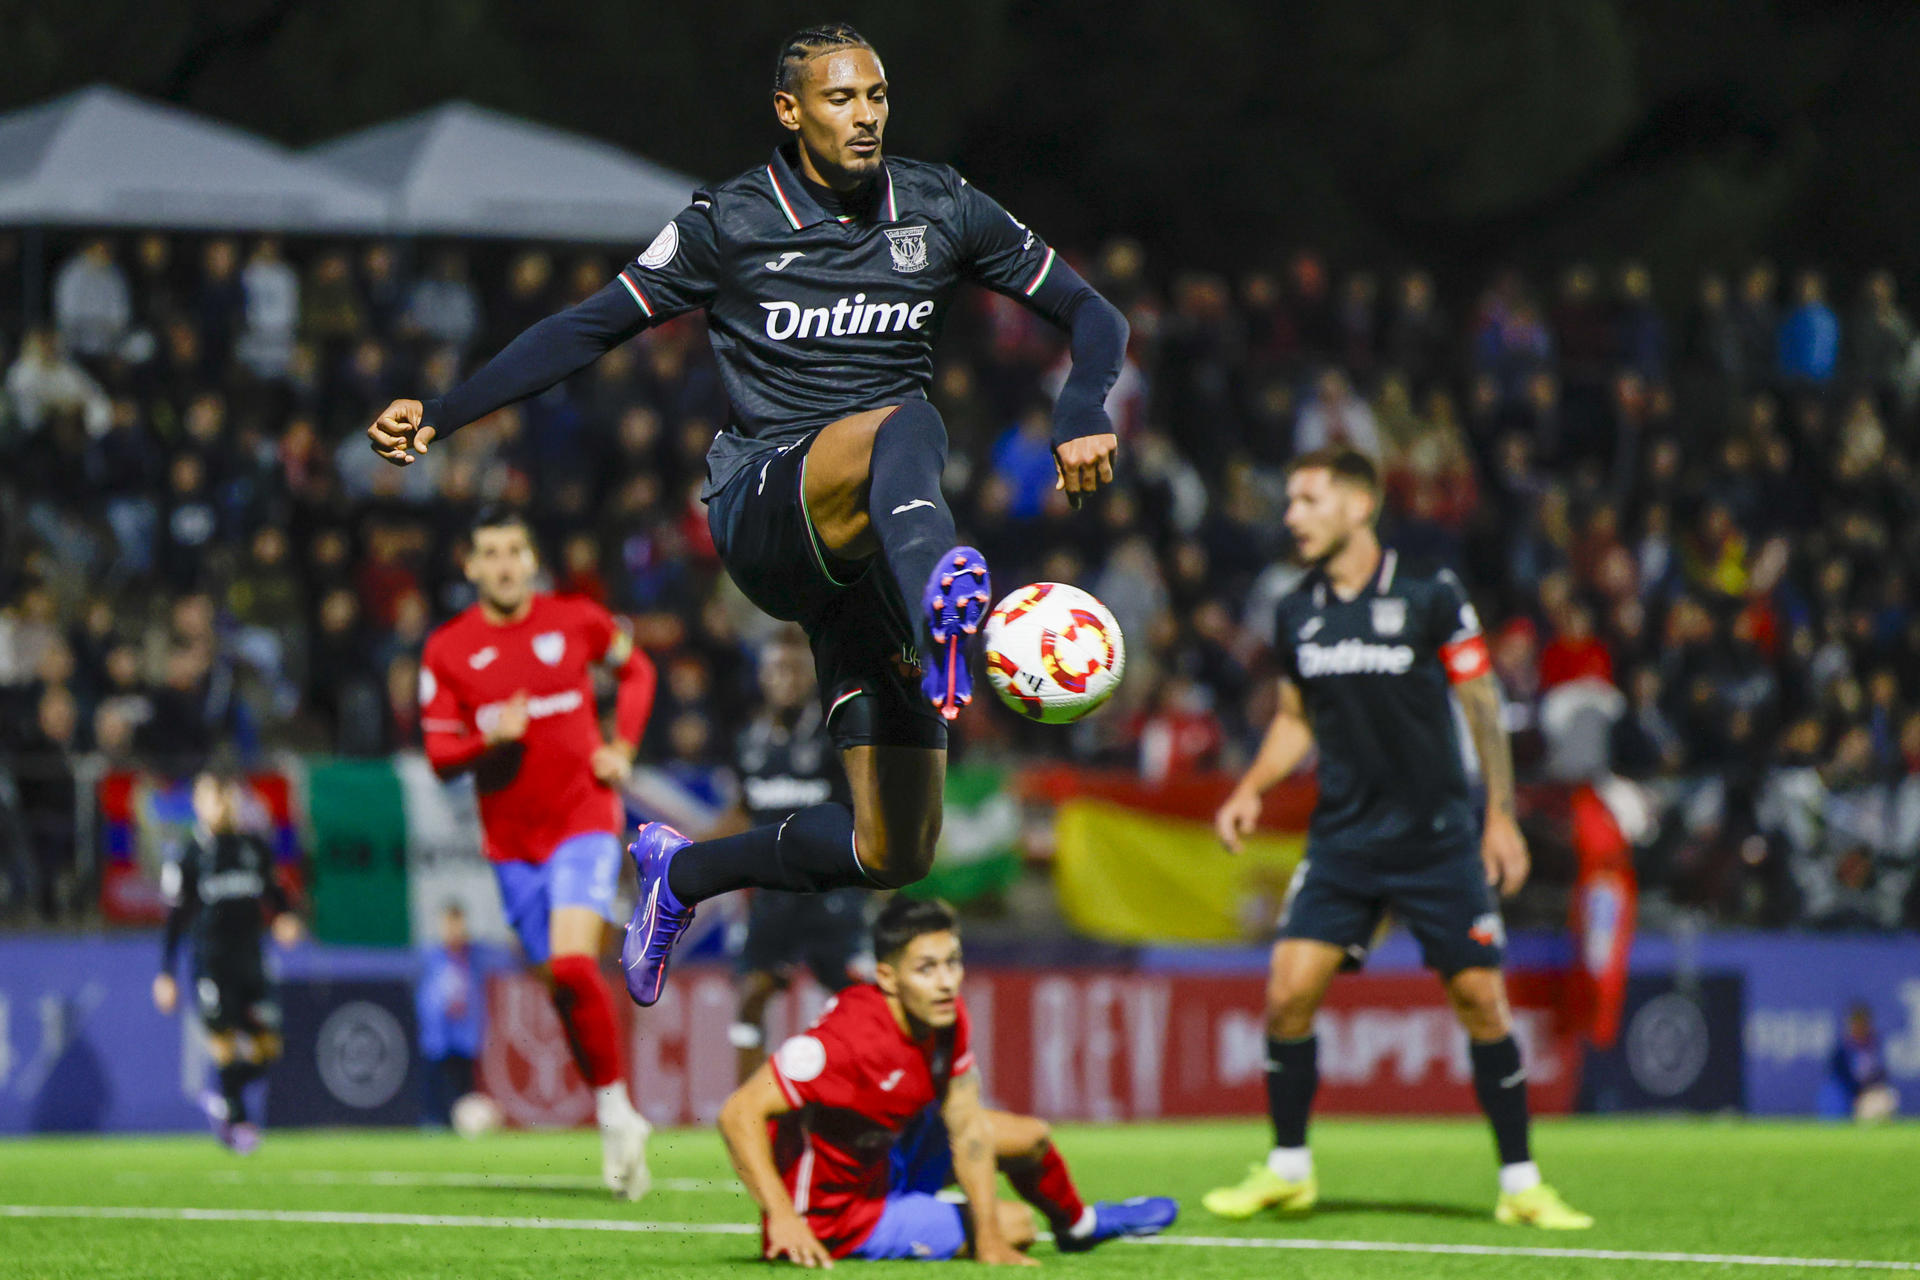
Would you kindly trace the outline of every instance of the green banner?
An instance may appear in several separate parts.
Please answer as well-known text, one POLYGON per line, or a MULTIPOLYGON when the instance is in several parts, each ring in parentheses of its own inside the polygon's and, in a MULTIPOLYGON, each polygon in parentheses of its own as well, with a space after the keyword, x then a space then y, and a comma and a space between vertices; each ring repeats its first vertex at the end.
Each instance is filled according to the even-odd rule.
POLYGON ((1018 879, 1022 866, 1017 844, 1020 827, 1020 805, 1007 788, 1007 771, 993 765, 961 765, 947 772, 941 842, 930 875, 903 891, 916 898, 939 897, 957 905, 1004 892, 1018 879))
POLYGON ((308 760, 308 809, 312 833, 310 857, 310 892, 313 934, 324 942, 401 947, 409 944, 407 817, 403 789, 391 761, 315 757, 308 760))

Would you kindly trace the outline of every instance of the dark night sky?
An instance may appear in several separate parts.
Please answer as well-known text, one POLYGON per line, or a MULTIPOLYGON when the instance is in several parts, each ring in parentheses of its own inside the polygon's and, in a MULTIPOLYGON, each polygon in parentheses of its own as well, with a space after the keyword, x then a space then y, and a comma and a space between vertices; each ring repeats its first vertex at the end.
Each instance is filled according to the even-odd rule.
POLYGON ((1920 54, 1920 4, 1726 0, 1374 0, 1370 2, 1048 5, 991 0, 935 6, 856 2, 830 10, 764 0, 715 6, 588 0, 541 6, 504 0, 238 0, 157 6, 150 0, 95 0, 68 6, 0 0, 0 107, 15 107, 102 79, 303 145, 458 96, 601 136, 690 173, 717 179, 754 164, 776 138, 767 101, 774 49, 791 28, 832 16, 854 21, 878 44, 895 85, 891 150, 951 162, 1061 244, 1085 246, 1117 230, 1139 235, 1161 262, 1233 268, 1275 261, 1300 244, 1320 245, 1339 261, 1422 262, 1451 277, 1580 256, 1644 255, 1672 289, 1702 263, 1733 265, 1757 253, 1851 272, 1882 263, 1920 274, 1912 229, 1920 220, 1920 96, 1908 91, 1920 54))

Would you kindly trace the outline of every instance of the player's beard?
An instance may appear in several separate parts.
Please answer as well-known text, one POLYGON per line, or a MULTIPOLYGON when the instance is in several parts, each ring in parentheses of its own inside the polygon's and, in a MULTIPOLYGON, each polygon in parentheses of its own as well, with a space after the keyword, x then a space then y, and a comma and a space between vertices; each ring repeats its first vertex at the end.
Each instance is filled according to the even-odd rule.
POLYGON ((1305 559, 1308 567, 1318 569, 1323 568, 1345 551, 1350 544, 1353 532, 1349 531, 1333 537, 1321 555, 1305 559))

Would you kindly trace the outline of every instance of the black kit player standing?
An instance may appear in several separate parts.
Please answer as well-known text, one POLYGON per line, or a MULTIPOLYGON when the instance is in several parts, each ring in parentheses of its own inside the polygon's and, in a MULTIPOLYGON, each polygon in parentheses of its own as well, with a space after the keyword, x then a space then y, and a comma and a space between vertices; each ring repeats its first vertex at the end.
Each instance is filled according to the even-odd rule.
MULTIPOLYGON (((739 1006, 728 1036, 738 1052, 740 1081, 744 1082, 765 1060, 763 1018, 772 996, 790 984, 793 969, 804 964, 823 989, 835 994, 873 974, 866 910, 870 895, 859 888, 840 888, 816 895, 764 889, 751 891, 745 933, 737 960, 739 1006)), ((778 824, 810 804, 850 802, 845 776, 815 696, 813 671, 804 635, 793 629, 778 633, 761 651, 758 671, 762 710, 734 743, 733 764, 740 789, 737 829, 778 824)))
POLYGON ((176 858, 163 867, 163 886, 169 901, 161 970, 152 983, 155 1008, 169 1016, 178 1004, 178 988, 174 974, 183 936, 191 935, 195 998, 219 1084, 202 1095, 201 1105, 221 1142, 242 1155, 258 1146, 260 1130, 248 1120, 244 1088, 263 1074, 281 1054, 281 1018, 277 994, 264 965, 263 946, 267 929, 282 947, 296 944, 303 932, 276 877, 273 853, 262 838, 242 829, 244 794, 238 778, 209 770, 196 777, 192 799, 196 827, 176 858))
POLYGON ((1318 793, 1303 860, 1289 894, 1269 974, 1267 1088, 1276 1146, 1241 1183, 1208 1193, 1203 1205, 1221 1217, 1244 1218, 1267 1208, 1304 1212, 1319 1195, 1305 1132, 1318 1077, 1313 1019, 1342 961, 1366 946, 1386 910, 1408 924, 1467 1033, 1476 1094, 1491 1123, 1501 1163, 1497 1221, 1569 1230, 1593 1225, 1543 1182, 1530 1154, 1526 1080, 1501 973, 1504 933, 1495 892, 1516 892, 1529 872, 1528 852, 1515 820, 1512 759, 1500 717, 1501 695, 1477 617, 1458 578, 1449 571, 1423 572, 1381 547, 1374 528, 1381 497, 1377 470, 1364 453, 1334 447, 1302 455, 1288 469, 1286 523, 1310 572, 1277 608, 1275 646, 1283 674, 1279 709, 1253 762, 1215 819, 1219 836, 1235 853, 1258 822, 1261 794, 1293 771, 1318 746, 1318 793), (1453 707, 1457 697, 1487 791, 1484 821, 1475 813, 1453 707))
POLYGON ((941 486, 946 430, 926 398, 936 334, 958 284, 971 280, 1014 298, 1069 332, 1073 366, 1054 408, 1053 434, 1063 489, 1076 498, 1110 481, 1117 442, 1104 402, 1125 354, 1126 321, 1033 232, 946 166, 882 156, 890 89, 877 53, 853 28, 840 24, 799 31, 778 52, 772 106, 789 139, 766 163, 701 193, 614 282, 583 303, 533 326, 442 400, 395 400, 367 430, 379 455, 407 466, 438 436, 561 381, 653 323, 702 309, 733 414, 709 451, 708 520, 729 575, 763 611, 803 625, 812 644, 829 731, 842 751, 854 805, 812 805, 778 826, 692 844, 666 826, 650 824, 634 843, 641 899, 623 954, 630 994, 643 1006, 659 999, 670 951, 700 901, 742 886, 820 892, 844 886, 896 888, 924 877, 934 855, 941 818, 947 722, 972 695, 962 647, 990 607, 987 567, 976 550, 960 546, 941 486))

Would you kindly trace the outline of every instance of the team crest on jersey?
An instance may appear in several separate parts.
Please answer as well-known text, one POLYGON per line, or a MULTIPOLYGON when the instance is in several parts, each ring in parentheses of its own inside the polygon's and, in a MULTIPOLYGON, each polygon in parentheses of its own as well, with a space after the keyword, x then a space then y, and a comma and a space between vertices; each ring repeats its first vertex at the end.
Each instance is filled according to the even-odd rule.
POLYGON ((1400 635, 1404 629, 1407 613, 1407 601, 1395 598, 1381 598, 1371 601, 1372 624, 1376 634, 1383 636, 1400 635))
POLYGON ((420 670, 418 685, 418 697, 420 706, 424 708, 430 706, 437 695, 437 680, 431 669, 423 666, 420 670))
POLYGON ((536 657, 549 666, 558 665, 565 653, 566 643, 564 633, 557 631, 538 634, 532 641, 533 651, 536 657))
POLYGON ((890 229, 885 232, 889 242, 893 270, 904 273, 918 273, 928 265, 925 237, 927 226, 920 226, 890 229))
POLYGON ((638 260, 639 265, 648 269, 657 269, 667 264, 675 255, 678 245, 678 235, 676 223, 670 221, 664 226, 638 260))

